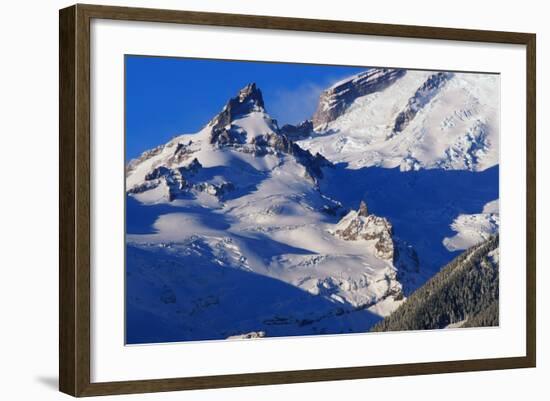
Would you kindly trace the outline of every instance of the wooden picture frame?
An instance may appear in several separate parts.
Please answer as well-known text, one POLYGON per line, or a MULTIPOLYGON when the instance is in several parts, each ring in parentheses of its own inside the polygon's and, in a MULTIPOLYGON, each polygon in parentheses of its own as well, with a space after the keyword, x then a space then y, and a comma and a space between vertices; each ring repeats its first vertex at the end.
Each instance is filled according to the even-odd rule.
POLYGON ((59 19, 60 36, 59 105, 60 140, 59 237, 60 270, 59 309, 59 391, 75 396, 87 396, 259 385, 356 379, 410 375, 536 367, 536 287, 535 268, 536 232, 536 141, 535 137, 536 127, 536 38, 535 34, 338 21, 132 8, 89 5, 80 4, 60 10, 59 19), (90 179, 90 24, 91 19, 101 19, 233 27, 350 34, 458 41, 467 41, 522 45, 526 46, 527 100, 526 140, 527 144, 527 202, 526 281, 526 356, 516 357, 373 366, 274 372, 111 382, 91 382, 90 375, 91 352, 90 317, 90 216, 91 210, 90 179))

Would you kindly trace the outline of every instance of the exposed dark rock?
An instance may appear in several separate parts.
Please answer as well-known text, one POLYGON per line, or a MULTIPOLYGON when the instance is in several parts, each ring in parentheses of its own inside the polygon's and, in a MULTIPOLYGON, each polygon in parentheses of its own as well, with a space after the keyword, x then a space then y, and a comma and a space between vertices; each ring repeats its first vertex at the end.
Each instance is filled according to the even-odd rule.
POLYGON ((366 202, 362 200, 360 203, 358 214, 358 216, 366 217, 370 214, 368 214, 368 210, 366 202))
POLYGON ((290 140, 295 141, 310 137, 313 132, 313 124, 311 120, 306 120, 296 125, 287 124, 280 128, 281 133, 287 136, 290 140))
POLYGON ((205 192, 216 197, 220 199, 229 192, 234 190, 235 188, 234 184, 230 182, 225 182, 221 184, 214 184, 203 182, 193 185, 193 189, 201 192, 205 192))
POLYGON ((437 72, 437 73, 430 75, 420 88, 418 88, 413 97, 410 98, 404 110, 399 113, 395 119, 393 131, 390 137, 404 130, 408 124, 412 121, 420 109, 429 103, 450 78, 452 78, 453 74, 448 72, 437 72))
POLYGON ((161 184, 165 184, 168 192, 168 196, 170 201, 174 200, 179 193, 187 189, 189 185, 188 178, 197 173, 202 167, 197 158, 194 158, 188 165, 176 168, 168 168, 164 166, 160 166, 155 168, 145 175, 145 182, 127 190, 128 193, 135 194, 141 193, 156 188, 161 184))
POLYGON ((150 172, 145 175, 145 180, 150 181, 155 179, 159 179, 160 177, 164 177, 170 174, 171 170, 163 166, 162 166, 155 168, 150 172))
POLYGON ((135 186, 126 190, 130 194, 137 194, 142 193, 155 188, 159 186, 160 184, 160 180, 156 180, 152 181, 146 181, 141 184, 135 186))
POLYGON ((238 130, 231 126, 228 127, 230 128, 222 127, 213 128, 210 139, 210 143, 215 144, 219 146, 225 146, 238 144, 242 144, 246 143, 246 133, 242 131, 238 130))
POLYGON ((345 240, 352 241, 363 239, 368 241, 375 240, 376 255, 383 259, 393 260, 394 256, 393 229, 391 224, 386 218, 377 216, 371 214, 366 216, 362 215, 357 211, 351 211, 341 220, 335 232, 336 235, 345 240))
POLYGON ((225 128, 226 126, 230 125, 233 120, 248 114, 254 111, 264 111, 264 103, 261 91, 257 88, 255 83, 251 83, 241 89, 236 97, 230 99, 219 114, 214 117, 208 124, 213 127, 213 132, 219 129, 225 128))
POLYGON ((275 132, 272 132, 254 137, 250 142, 260 148, 264 148, 269 147, 279 152, 288 154, 292 152, 292 147, 293 143, 284 135, 275 132))
POLYGON ((177 143, 176 149, 173 154, 168 161, 169 164, 180 164, 191 157, 197 150, 192 149, 190 145, 194 142, 190 140, 187 144, 181 143, 177 143))
POLYGON ((271 132, 263 135, 259 135, 252 139, 251 143, 255 146, 255 151, 256 155, 262 155, 275 152, 292 155, 298 163, 305 167, 307 177, 316 183, 323 177, 322 167, 333 167, 332 163, 318 153, 312 155, 310 151, 302 149, 299 145, 290 140, 284 133, 278 132, 271 132))
POLYGON ((338 84, 326 90, 321 94, 319 104, 312 120, 312 124, 314 128, 319 128, 334 120, 344 113, 356 98, 372 93, 380 91, 384 89, 406 74, 406 70, 402 69, 372 68, 354 77, 338 84))
POLYGON ((197 158, 194 158, 191 163, 186 166, 181 167, 180 170, 182 173, 185 172, 197 173, 203 166, 202 165, 197 158))
POLYGON ((317 152, 315 155, 312 155, 310 151, 302 149, 298 144, 292 142, 291 153, 295 157, 297 161, 305 167, 308 177, 316 183, 318 183, 318 180, 323 178, 322 167, 333 167, 333 164, 324 157, 324 156, 317 152))

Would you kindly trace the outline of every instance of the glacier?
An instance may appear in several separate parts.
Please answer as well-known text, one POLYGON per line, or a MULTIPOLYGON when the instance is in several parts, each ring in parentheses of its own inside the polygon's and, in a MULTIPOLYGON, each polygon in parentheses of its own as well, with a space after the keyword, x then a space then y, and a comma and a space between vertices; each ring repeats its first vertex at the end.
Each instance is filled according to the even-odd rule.
POLYGON ((260 89, 253 83, 244 87, 199 132, 180 135, 130 161, 126 167, 126 343, 133 344, 196 340, 249 339, 260 340, 267 337, 364 332, 397 309, 412 293, 462 250, 498 231, 498 225, 487 226, 481 219, 498 216, 498 103, 498 76, 454 73, 436 80, 437 72, 388 69, 372 69, 334 85, 321 95, 319 109, 311 121, 280 127, 267 111, 260 89))

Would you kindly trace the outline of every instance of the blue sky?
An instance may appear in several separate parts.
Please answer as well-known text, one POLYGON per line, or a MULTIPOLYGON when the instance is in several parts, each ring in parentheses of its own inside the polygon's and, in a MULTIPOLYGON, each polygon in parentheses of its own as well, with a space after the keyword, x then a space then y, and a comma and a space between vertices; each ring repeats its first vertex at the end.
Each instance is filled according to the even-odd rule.
POLYGON ((282 125, 286 123, 296 123, 310 117, 315 110, 319 94, 324 89, 336 81, 364 70, 366 68, 279 63, 252 62, 139 56, 126 56, 126 158, 130 159, 138 156, 144 151, 166 142, 175 135, 196 132, 210 120, 240 88, 251 82, 255 82, 262 91, 267 112, 282 125))

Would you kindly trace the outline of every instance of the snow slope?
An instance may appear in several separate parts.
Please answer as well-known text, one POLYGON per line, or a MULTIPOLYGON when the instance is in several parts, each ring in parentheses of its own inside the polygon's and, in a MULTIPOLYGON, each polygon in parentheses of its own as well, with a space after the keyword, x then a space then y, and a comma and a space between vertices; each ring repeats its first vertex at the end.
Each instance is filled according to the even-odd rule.
MULTIPOLYGON (((481 171, 498 164, 499 108, 499 75, 456 73, 445 73, 445 79, 436 80, 438 72, 407 70, 405 74, 387 87, 356 98, 345 111, 334 120, 316 128, 316 135, 299 142, 302 147, 322 154, 328 159, 336 163, 345 163, 351 168, 378 166, 388 168, 399 167, 402 171, 430 168, 481 171)), ((378 74, 378 79, 384 79, 384 75, 378 74)), ((325 102, 321 101, 320 108, 324 107, 325 102)))
POLYGON ((127 343, 135 343, 263 337, 368 331, 370 327, 391 313, 458 251, 498 231, 498 203, 489 203, 498 197, 498 111, 492 101, 498 90, 498 77, 397 70, 372 71, 330 87, 322 103, 338 102, 338 107, 316 115, 316 132, 309 122, 280 129, 265 109, 261 92, 254 84, 246 85, 200 132, 181 135, 129 162, 126 171, 127 211, 127 343), (285 132, 300 140, 294 143, 285 132))
POLYGON ((454 220, 451 226, 452 230, 457 233, 452 237, 446 237, 443 241, 444 246, 450 251, 464 250, 486 240, 492 236, 498 234, 500 223, 498 200, 486 204, 481 213, 471 214, 461 214, 454 220))
MULTIPOLYGON (((130 164, 127 170, 127 267, 128 343, 233 338, 261 332, 268 336, 366 331, 373 324, 399 306, 404 298, 394 260, 378 253, 376 239, 346 240, 333 234, 344 211, 339 202, 326 197, 319 189, 319 181, 331 167, 327 161, 295 146, 280 133, 275 123, 258 103, 252 102, 251 107, 234 115, 221 126, 219 115, 199 133, 179 136, 130 164), (156 332, 148 329, 152 326, 159 328, 156 332)), ((405 255, 400 261, 402 266, 408 267, 405 255)), ((246 95, 241 102, 248 103, 246 95)))

